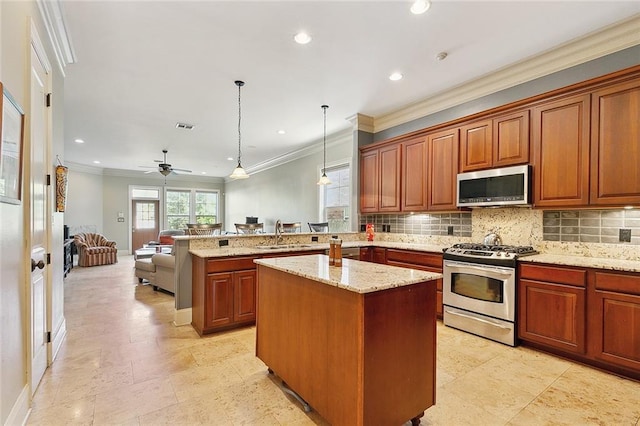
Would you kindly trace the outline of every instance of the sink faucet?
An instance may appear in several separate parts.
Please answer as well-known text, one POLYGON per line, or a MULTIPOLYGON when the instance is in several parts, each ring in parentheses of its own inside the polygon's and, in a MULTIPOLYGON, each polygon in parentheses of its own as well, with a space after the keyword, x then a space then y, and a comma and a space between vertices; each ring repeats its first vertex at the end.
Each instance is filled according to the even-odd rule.
POLYGON ((282 223, 280 219, 278 219, 275 224, 275 235, 274 237, 275 241, 275 245, 278 245, 282 240, 282 223))

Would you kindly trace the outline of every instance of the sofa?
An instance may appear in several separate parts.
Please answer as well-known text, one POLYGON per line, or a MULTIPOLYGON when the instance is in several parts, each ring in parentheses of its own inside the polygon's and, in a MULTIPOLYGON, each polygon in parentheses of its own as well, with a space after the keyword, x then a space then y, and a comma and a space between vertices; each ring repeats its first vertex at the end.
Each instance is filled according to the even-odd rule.
POLYGON ((135 275, 141 284, 145 279, 153 286, 154 290, 162 289, 171 293, 175 293, 175 256, 171 254, 156 253, 150 258, 136 260, 135 265, 135 275))
POLYGON ((116 242, 107 240, 103 235, 96 233, 79 233, 74 236, 74 243, 78 252, 78 265, 87 267, 91 266, 113 264, 118 262, 117 253, 116 242))

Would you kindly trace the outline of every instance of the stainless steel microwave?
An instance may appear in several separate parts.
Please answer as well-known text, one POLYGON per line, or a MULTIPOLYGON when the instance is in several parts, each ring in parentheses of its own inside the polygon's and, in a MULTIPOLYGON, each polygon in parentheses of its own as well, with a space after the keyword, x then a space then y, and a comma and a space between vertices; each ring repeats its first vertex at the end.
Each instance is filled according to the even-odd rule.
POLYGON ((517 206, 530 204, 530 187, 531 167, 527 165, 517 166, 463 173, 457 174, 457 207, 517 206))

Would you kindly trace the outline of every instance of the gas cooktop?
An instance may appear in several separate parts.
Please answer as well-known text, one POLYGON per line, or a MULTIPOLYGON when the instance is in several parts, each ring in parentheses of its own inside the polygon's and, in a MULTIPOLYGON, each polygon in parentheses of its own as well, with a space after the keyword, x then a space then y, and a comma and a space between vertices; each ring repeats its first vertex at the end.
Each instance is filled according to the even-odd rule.
POLYGON ((520 257, 539 253, 531 246, 496 245, 487 245, 476 243, 458 243, 460 244, 455 244, 451 247, 444 250, 444 254, 454 255, 459 258, 482 259, 516 259, 520 257))

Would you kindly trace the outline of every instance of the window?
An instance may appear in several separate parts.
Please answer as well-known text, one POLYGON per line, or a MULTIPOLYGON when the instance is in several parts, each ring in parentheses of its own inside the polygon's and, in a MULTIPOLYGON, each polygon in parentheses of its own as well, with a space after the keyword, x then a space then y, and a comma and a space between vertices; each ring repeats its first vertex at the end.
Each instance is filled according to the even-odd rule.
POLYGON ((321 199, 320 203, 321 209, 321 221, 325 221, 329 222, 329 230, 332 232, 345 232, 350 230, 350 194, 351 190, 350 185, 350 169, 349 164, 344 164, 326 169, 326 173, 332 184, 323 186, 321 190, 321 199))
POLYGON ((218 191, 189 190, 167 190, 166 192, 166 219, 168 229, 185 229, 188 223, 217 223, 218 215, 218 191))
POLYGON ((144 201, 135 203, 135 207, 136 211, 135 215, 136 225, 135 225, 137 229, 154 229, 157 225, 155 214, 156 214, 156 209, 157 201, 146 202, 144 201))

